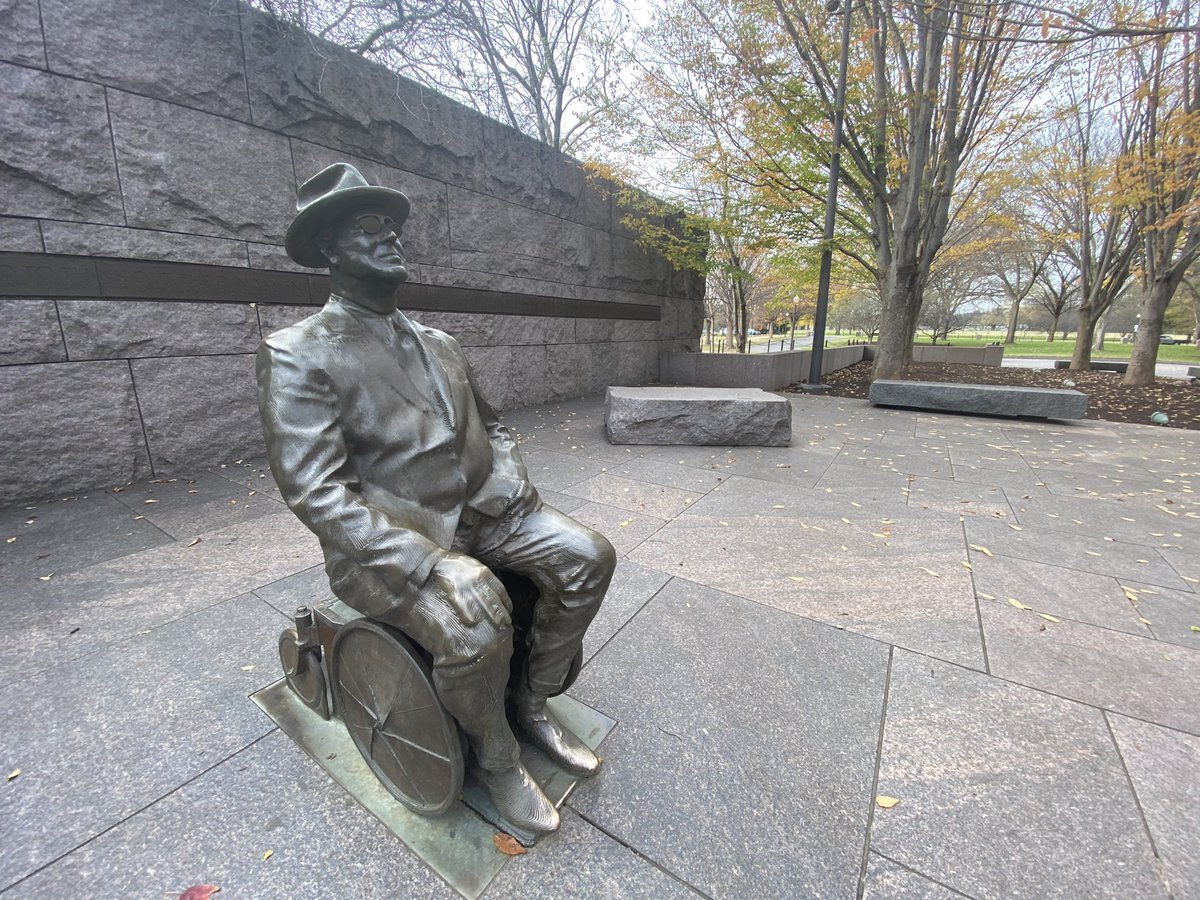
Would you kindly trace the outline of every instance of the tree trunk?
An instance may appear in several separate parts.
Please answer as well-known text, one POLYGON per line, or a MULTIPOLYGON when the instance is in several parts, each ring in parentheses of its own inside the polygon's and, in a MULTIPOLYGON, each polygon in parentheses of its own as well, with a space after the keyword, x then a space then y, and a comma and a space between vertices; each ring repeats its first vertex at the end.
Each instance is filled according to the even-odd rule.
POLYGON ((1129 365, 1122 384, 1134 386, 1148 386, 1154 383, 1157 358, 1163 323, 1163 316, 1177 285, 1166 279, 1161 279, 1153 282, 1143 297, 1141 308, 1140 326, 1136 332, 1129 365))
POLYGON ((1089 370, 1090 366, 1092 343, 1097 322, 1081 311, 1080 320, 1070 366, 1070 370, 1089 370))
POLYGON ((1052 323, 1048 333, 1047 342, 1051 343, 1055 341, 1055 335, 1058 327, 1060 316, 1058 315, 1054 315, 1052 323))
POLYGON ((1014 298, 1011 305, 1007 328, 1006 336, 1003 343, 1006 345, 1014 344, 1019 315, 1021 300, 1020 298, 1014 298))
POLYGON ((908 292, 897 286, 886 296, 882 314, 878 345, 876 350, 872 376, 872 380, 899 378, 906 366, 911 362, 913 329, 909 306, 912 300, 908 292))

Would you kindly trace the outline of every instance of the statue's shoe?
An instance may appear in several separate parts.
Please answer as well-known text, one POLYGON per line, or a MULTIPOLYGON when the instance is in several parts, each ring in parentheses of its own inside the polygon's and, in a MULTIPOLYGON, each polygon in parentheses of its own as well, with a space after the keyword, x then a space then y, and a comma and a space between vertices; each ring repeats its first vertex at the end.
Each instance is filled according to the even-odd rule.
POLYGON ((474 768, 473 773, 489 794, 499 814, 517 828, 535 835, 554 832, 559 828, 560 820, 557 810, 519 761, 512 768, 498 771, 474 768))
POLYGON ((545 707, 536 710, 522 709, 522 704, 518 703, 514 712, 514 720, 518 727, 533 744, 544 752, 553 763, 568 773, 580 777, 592 777, 599 771, 601 761, 592 750, 568 729, 561 725, 545 707))

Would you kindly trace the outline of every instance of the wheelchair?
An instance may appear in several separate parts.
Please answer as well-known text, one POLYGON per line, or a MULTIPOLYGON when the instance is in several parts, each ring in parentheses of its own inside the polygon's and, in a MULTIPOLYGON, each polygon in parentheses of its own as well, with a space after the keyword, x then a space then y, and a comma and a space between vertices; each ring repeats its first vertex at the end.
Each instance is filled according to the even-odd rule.
MULTIPOLYGON (((461 794, 467 741, 452 716, 444 709, 434 689, 430 655, 396 628, 362 615, 336 599, 314 607, 300 607, 294 615, 295 626, 284 631, 279 638, 279 653, 288 686, 309 707, 325 719, 340 718, 371 771, 398 801, 419 814, 434 816, 446 811, 461 794)), ((503 570, 493 570, 513 601, 514 647, 507 691, 514 690, 522 676, 528 651, 526 639, 539 591, 529 578, 503 570)), ((574 659, 560 693, 572 686, 582 665, 582 650, 574 659)))

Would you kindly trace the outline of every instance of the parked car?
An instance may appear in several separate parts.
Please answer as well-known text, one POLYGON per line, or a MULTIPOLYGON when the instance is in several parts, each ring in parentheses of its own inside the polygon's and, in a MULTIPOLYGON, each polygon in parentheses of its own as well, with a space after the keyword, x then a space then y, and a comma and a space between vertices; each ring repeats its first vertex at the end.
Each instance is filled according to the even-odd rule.
POLYGON ((1159 340, 1160 344, 1172 345, 1185 343, 1185 341, 1176 338, 1170 335, 1161 335, 1159 340))

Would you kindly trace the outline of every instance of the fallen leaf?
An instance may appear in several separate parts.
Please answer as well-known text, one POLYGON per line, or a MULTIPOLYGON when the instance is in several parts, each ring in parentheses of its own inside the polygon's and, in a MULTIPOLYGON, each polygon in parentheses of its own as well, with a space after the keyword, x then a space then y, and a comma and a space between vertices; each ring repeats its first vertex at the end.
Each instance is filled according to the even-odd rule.
POLYGON ((7 775, 6 780, 11 781, 15 779, 21 775, 21 769, 17 768, 7 775))
POLYGON ((968 561, 964 560, 959 562, 963 567, 970 571, 973 570, 972 564, 968 561))
POLYGON ((791 468, 792 464, 780 463, 775 465, 778 468, 791 468))
POLYGON ((980 552, 989 557, 993 557, 993 553, 987 548, 979 545, 969 544, 969 548, 978 552, 980 552))
POLYGON ((1092 555, 1090 556, 1099 557, 1103 555, 1099 552, 1093 551, 1085 551, 1086 555, 1092 555))
POLYGON ((777 504, 772 506, 773 509, 783 509, 786 507, 785 506, 781 504, 777 504))
POLYGON ((262 861, 266 861, 273 856, 273 850, 269 849, 263 853, 262 858, 261 856, 262 861))
POLYGON ((51 575, 39 576, 39 580, 45 581, 49 581, 53 577, 53 573, 49 574, 51 575))
POLYGON ((524 855, 528 852, 515 838, 505 833, 495 833, 493 836, 493 842, 499 852, 510 857, 524 855))
POLYGON ((991 600, 996 600, 995 596, 982 592, 977 592, 977 596, 984 599, 991 600))
POLYGON ((243 671, 251 671, 255 669, 257 665, 251 664, 250 665, 242 666, 241 669, 243 671))
POLYGON ((1151 621, 1144 618, 1139 618, 1139 621, 1143 624, 1147 625, 1148 626, 1153 625, 1151 621))
POLYGON ((636 520, 629 519, 620 522, 618 527, 627 527, 632 524, 636 520))
POLYGON ((148 500, 144 500, 144 504, 148 505, 151 504, 155 504, 159 502, 158 500, 154 499, 146 499, 148 500))
POLYGON ((179 895, 179 900, 206 900, 221 890, 220 886, 210 885, 194 885, 179 895))
POLYGON ((1019 531, 1023 530, 1021 526, 1011 523, 1007 523, 1010 528, 1014 530, 1019 531))
POLYGON ((186 546, 190 548, 197 545, 202 542, 202 538, 196 537, 186 546))
MULTIPOLYGON (((848 525, 852 524, 850 520, 842 516, 841 520, 843 523, 848 525)), ((14 539, 9 539, 12 540, 16 540, 14 539)))
POLYGON ((901 801, 897 798, 883 795, 877 795, 875 799, 876 805, 884 809, 890 809, 896 806, 901 801))
POLYGON ((1028 610, 1033 609, 1020 601, 1014 598, 1008 598, 1008 603, 1018 609, 1023 610, 1028 610))
POLYGON ((788 576, 789 579, 797 582, 801 582, 805 580, 803 576, 788 576))
POLYGON ((1061 620, 1049 614, 1043 613, 1036 614, 1045 620, 1056 623, 1060 623, 1061 620))
POLYGON ((927 567, 921 566, 921 570, 934 577, 940 577, 939 573, 927 567))
POLYGON ((17 537, 13 536, 15 537, 9 537, 6 539, 6 543, 9 544, 15 543, 17 541, 17 537))

